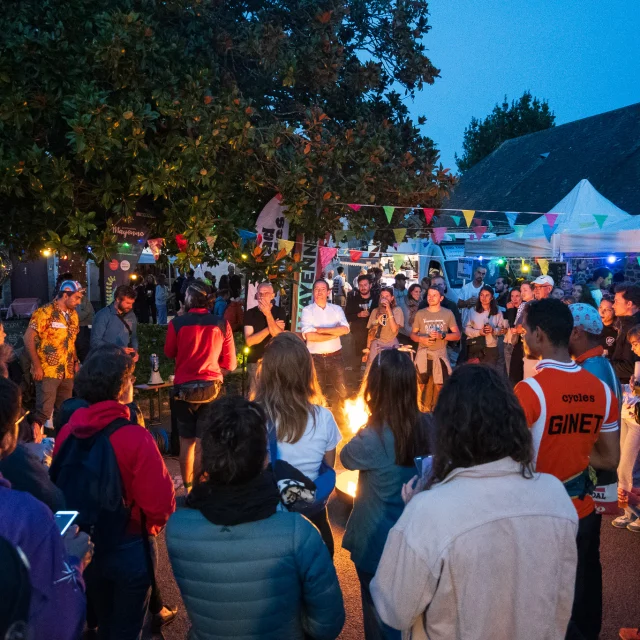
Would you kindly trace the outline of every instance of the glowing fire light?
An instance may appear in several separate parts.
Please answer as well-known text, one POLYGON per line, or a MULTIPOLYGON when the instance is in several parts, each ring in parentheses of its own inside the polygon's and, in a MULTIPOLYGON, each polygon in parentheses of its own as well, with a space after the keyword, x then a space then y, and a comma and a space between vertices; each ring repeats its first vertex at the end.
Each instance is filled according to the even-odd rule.
POLYGON ((347 485, 347 492, 350 496, 355 497, 356 494, 357 484, 354 482, 349 481, 347 485))
POLYGON ((369 416, 363 397, 359 395, 354 399, 346 399, 344 407, 344 411, 346 415, 349 427, 354 434, 367 423, 369 416))

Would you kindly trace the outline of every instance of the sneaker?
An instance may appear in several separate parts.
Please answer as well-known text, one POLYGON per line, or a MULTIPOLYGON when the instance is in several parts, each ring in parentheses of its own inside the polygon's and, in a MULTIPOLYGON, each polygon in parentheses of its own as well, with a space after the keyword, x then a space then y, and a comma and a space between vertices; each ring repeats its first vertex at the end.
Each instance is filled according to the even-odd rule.
POLYGON ((636 519, 632 517, 629 517, 625 514, 614 519, 611 523, 615 528, 626 529, 630 524, 634 523, 636 519))
POLYGON ((628 524, 626 528, 631 532, 640 533, 640 521, 636 519, 636 520, 628 524))
POLYGON ((620 640, 640 640, 640 633, 638 629, 626 628, 621 628, 619 635, 620 640))
POLYGON ((160 632, 162 628, 175 620, 178 611, 178 607, 171 608, 166 606, 164 606, 162 610, 157 614, 153 614, 151 625, 152 632, 156 634, 160 632))

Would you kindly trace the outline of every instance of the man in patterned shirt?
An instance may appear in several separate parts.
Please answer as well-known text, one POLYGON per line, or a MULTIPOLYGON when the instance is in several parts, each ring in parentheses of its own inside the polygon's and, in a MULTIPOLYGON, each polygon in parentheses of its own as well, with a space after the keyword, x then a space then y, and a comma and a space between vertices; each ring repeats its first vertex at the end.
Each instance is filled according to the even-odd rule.
POLYGON ((25 347, 31 360, 31 371, 36 387, 36 404, 33 428, 33 437, 36 442, 41 442, 43 435, 43 425, 52 417, 54 409, 59 407, 64 401, 72 396, 73 382, 78 365, 75 343, 79 328, 78 316, 75 308, 81 302, 84 290, 77 281, 68 280, 61 283, 57 296, 52 302, 39 308, 32 316, 24 338, 25 347))

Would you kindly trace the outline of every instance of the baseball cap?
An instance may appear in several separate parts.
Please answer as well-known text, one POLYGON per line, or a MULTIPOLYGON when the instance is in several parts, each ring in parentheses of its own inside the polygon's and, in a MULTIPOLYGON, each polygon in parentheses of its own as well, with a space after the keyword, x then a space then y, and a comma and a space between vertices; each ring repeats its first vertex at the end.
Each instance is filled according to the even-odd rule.
POLYGON ((599 335, 603 329, 603 324, 599 314, 598 310, 590 305, 582 303, 568 305, 574 320, 574 327, 580 327, 585 331, 592 334, 599 335))
POLYGON ((77 281, 70 280, 66 280, 61 283, 59 288, 59 292, 76 293, 85 293, 85 288, 77 281))
POLYGON ((536 285, 541 286, 549 286, 554 287, 555 285, 554 280, 550 276, 546 275, 541 275, 536 278, 532 283, 535 287, 536 285))
POLYGON ((402 279, 406 280, 407 278, 407 276, 403 273, 401 272, 395 275, 395 279, 402 279))

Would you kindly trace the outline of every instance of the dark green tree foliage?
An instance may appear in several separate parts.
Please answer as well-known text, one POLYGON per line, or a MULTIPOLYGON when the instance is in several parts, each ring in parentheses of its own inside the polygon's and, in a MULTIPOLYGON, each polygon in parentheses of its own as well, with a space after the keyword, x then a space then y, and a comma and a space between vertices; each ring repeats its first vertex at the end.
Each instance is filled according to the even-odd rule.
POLYGON ((168 251, 176 253, 175 234, 184 233, 191 242, 184 258, 196 262, 225 255, 239 227, 252 228, 258 211, 277 191, 283 194, 294 228, 317 238, 340 227, 339 217, 347 215, 354 230, 387 226, 382 210, 362 208, 358 213, 335 204, 350 202, 435 205, 448 190, 454 178, 436 164, 438 155, 432 140, 421 136, 394 84, 409 97, 439 76, 426 54, 422 40, 430 28, 425 0, 162 0, 23 0, 11 3, 0 16, 0 243, 34 254, 46 244, 62 251, 82 251, 91 244, 95 258, 102 259, 114 249, 110 223, 142 210, 156 215, 154 235, 166 237, 168 251), (219 235, 212 255, 206 247, 204 236, 219 235))
POLYGON ((504 141, 555 126, 555 116, 550 109, 547 101, 534 98, 527 90, 519 100, 514 100, 509 105, 506 95, 502 105, 496 105, 491 114, 481 121, 473 117, 470 124, 464 131, 463 148, 464 152, 460 159, 456 154, 456 162, 460 172, 466 171, 497 149, 504 141))

